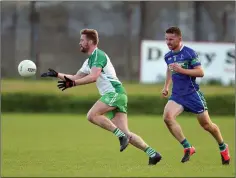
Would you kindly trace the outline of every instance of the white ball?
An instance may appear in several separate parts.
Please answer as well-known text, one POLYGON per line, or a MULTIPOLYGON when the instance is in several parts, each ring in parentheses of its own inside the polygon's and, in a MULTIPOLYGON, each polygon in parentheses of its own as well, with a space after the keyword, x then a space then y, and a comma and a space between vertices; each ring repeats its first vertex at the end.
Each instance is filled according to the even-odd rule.
POLYGON ((18 66, 18 71, 21 76, 26 77, 30 77, 34 75, 35 75, 37 68, 34 62, 30 60, 24 60, 20 62, 18 66))

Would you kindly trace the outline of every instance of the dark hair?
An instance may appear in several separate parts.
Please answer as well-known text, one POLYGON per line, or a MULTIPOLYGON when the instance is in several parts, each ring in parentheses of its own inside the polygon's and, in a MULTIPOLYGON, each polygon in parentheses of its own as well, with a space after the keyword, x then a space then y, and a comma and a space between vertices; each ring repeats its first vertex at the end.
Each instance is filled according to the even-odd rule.
POLYGON ((82 29, 80 33, 82 36, 82 34, 86 35, 87 38, 93 41, 94 44, 97 45, 99 41, 98 34, 98 32, 96 30, 92 29, 82 29))
POLYGON ((166 32, 167 33, 176 34, 178 36, 182 36, 181 30, 177 27, 171 27, 167 29, 166 32))

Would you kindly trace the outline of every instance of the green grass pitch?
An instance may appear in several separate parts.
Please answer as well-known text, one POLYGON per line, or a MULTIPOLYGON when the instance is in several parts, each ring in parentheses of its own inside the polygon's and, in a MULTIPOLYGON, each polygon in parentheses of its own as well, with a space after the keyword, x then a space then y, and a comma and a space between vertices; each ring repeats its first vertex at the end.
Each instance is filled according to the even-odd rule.
POLYGON ((120 154, 118 139, 112 134, 88 122, 84 115, 28 114, 12 114, 2 113, 2 176, 38 176, 36 177, 51 176, 69 177, 76 176, 98 176, 102 177, 109 176, 124 176, 129 177, 134 176, 139 177, 143 176, 150 177, 166 176, 185 177, 189 176, 200 177, 204 176, 219 177, 233 177, 235 173, 234 151, 235 147, 234 128, 234 117, 215 117, 211 119, 219 126, 227 144, 229 144, 232 158, 231 165, 222 167, 219 153, 218 146, 211 136, 201 128, 194 116, 191 117, 181 116, 177 119, 181 124, 187 139, 195 146, 197 153, 191 157, 190 161, 184 164, 180 162, 183 152, 182 146, 172 137, 165 126, 161 116, 130 116, 129 121, 129 126, 132 131, 135 132, 145 139, 147 143, 159 151, 163 156, 163 160, 155 166, 151 167, 147 165, 148 158, 146 154, 129 145, 125 151, 120 154))

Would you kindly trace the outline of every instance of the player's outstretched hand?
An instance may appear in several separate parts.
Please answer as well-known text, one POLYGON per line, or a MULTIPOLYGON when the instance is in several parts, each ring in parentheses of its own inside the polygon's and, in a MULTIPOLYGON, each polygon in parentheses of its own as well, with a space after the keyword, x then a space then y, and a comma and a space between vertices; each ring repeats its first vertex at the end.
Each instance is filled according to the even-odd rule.
POLYGON ((168 95, 168 90, 167 89, 163 89, 162 92, 162 96, 166 98, 168 95))
POLYGON ((48 69, 49 71, 42 74, 41 73, 41 77, 57 77, 58 76, 58 72, 57 72, 54 70, 50 68, 48 69))
POLYGON ((70 79, 65 76, 64 75, 65 81, 58 81, 58 85, 57 85, 59 89, 61 89, 63 91, 68 88, 75 86, 75 81, 74 81, 70 79))

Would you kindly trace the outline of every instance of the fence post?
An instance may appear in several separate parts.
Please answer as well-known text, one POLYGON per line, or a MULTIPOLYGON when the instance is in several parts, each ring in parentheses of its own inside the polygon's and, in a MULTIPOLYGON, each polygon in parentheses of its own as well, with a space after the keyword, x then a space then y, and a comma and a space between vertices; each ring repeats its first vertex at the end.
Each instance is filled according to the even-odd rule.
POLYGON ((132 64, 132 7, 130 3, 131 2, 124 2, 125 15, 126 23, 126 32, 125 30, 126 38, 126 42, 125 40, 126 46, 125 51, 126 61, 125 68, 126 74, 126 79, 127 81, 131 81, 132 79, 132 73, 133 69, 132 64))
POLYGON ((40 74, 39 57, 38 38, 39 40, 39 14, 36 10, 36 1, 32 1, 31 3, 30 1, 30 12, 29 16, 30 26, 30 59, 34 61, 37 67, 36 79, 38 78, 40 74))

